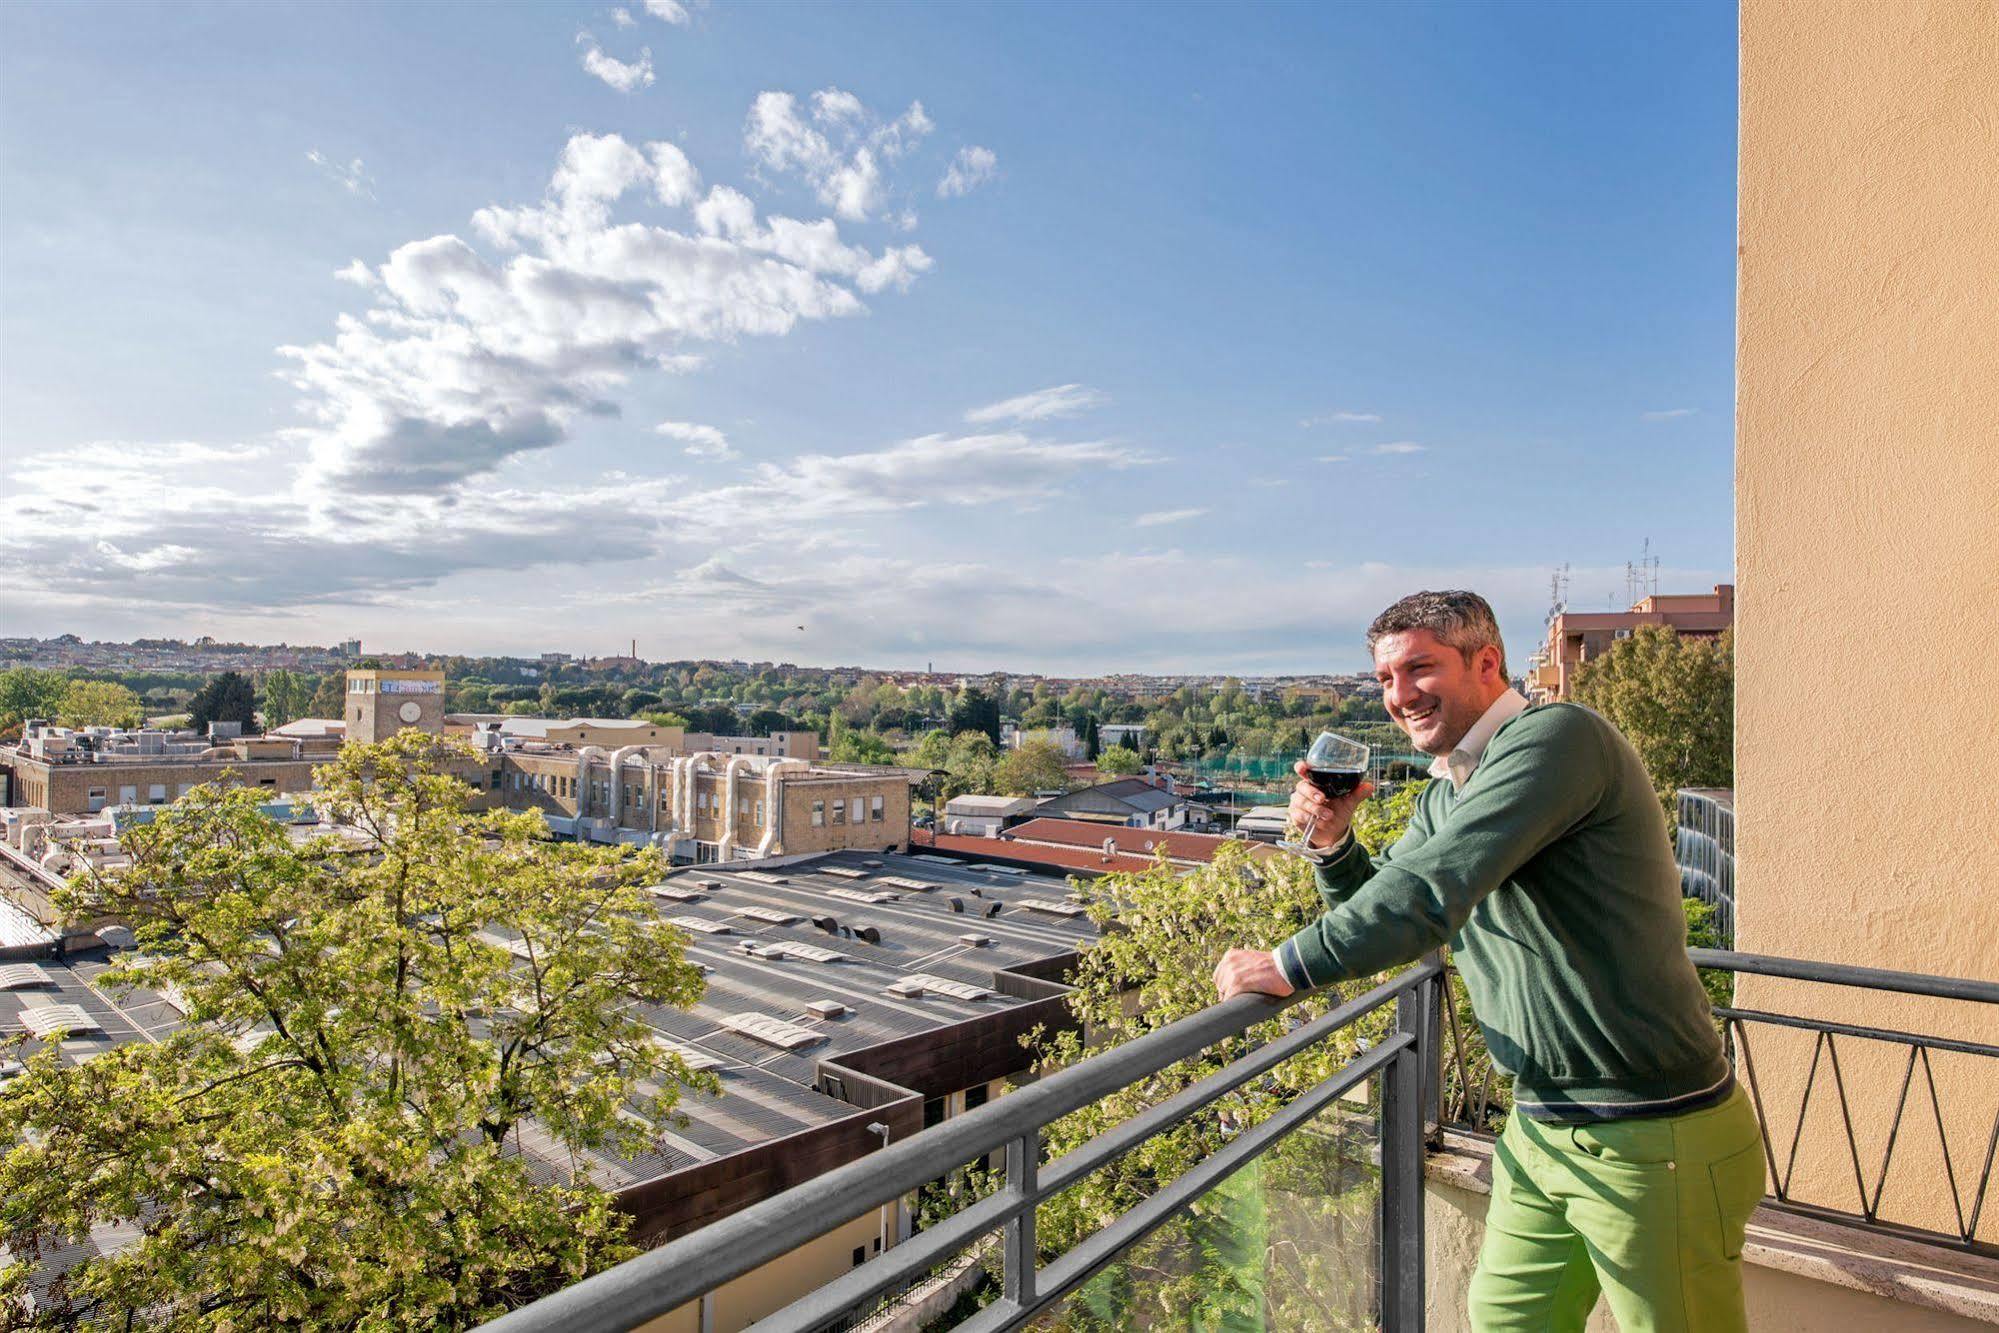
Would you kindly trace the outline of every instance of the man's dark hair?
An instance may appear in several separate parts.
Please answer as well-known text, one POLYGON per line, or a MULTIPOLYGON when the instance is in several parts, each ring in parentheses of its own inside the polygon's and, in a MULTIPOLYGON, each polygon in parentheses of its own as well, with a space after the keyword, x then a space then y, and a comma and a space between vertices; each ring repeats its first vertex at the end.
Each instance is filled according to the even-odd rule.
POLYGON ((1367 630, 1366 643, 1371 655, 1380 637, 1411 630, 1427 630, 1443 643, 1458 649, 1468 664, 1485 645, 1499 649, 1501 676, 1507 677, 1504 646, 1494 612, 1483 596, 1464 590, 1422 591, 1400 599, 1378 615, 1367 630))

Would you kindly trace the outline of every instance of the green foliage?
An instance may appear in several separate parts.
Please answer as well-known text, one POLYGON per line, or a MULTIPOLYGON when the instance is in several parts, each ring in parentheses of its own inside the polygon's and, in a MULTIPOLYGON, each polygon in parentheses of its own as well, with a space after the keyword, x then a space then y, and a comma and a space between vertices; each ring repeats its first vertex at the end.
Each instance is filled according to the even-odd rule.
POLYGON ((69 677, 59 671, 22 668, 0 671, 0 730, 13 730, 31 718, 55 718, 70 684, 69 677))
POLYGON ((257 702, 254 690, 249 680, 237 672, 225 671, 212 678, 189 700, 188 707, 191 728, 204 733, 212 722, 237 722, 247 733, 256 729, 257 702))
POLYGON ((345 671, 330 671, 320 677, 302 716, 336 720, 342 720, 346 715, 347 706, 345 700, 346 680, 345 671))
POLYGON ((1399 786, 1390 797, 1371 796, 1355 810, 1352 826, 1353 835, 1371 855, 1377 856, 1401 838, 1414 814, 1418 800, 1429 782, 1428 778, 1399 786))
POLYGON ((983 732, 996 747, 1000 738, 1000 709, 998 703, 977 687, 968 687, 960 693, 950 710, 950 729, 955 735, 970 730, 983 732))
MULTIPOLYGON (((1212 864, 1184 873, 1162 859, 1146 871, 1108 875, 1089 886, 1091 916, 1105 933, 1081 958, 1069 1004, 1093 1045, 1116 1045, 1200 1011, 1216 1002, 1211 971, 1224 947, 1271 947, 1318 915, 1322 907, 1306 863, 1290 856, 1253 859, 1250 843, 1229 843, 1220 848, 1212 864)), ((1038 1224, 1043 1250, 1060 1253, 1080 1241, 1335 1070, 1357 1053, 1359 1039, 1380 1037, 1390 1019, 1377 1013, 1222 1099, 1214 1108, 1141 1144, 1132 1153, 1042 1206, 1038 1224)), ((1056 1158, 1198 1081, 1250 1049, 1367 987, 1362 982, 1310 995, 1274 1019, 1057 1122, 1046 1131, 1047 1153, 1056 1158)), ((1264 1300, 1260 1264, 1251 1270, 1222 1256, 1203 1258, 1196 1243, 1193 1261, 1146 1273, 1145 1298, 1173 1311, 1223 1311, 1264 1300)), ((1078 1033, 1038 1033, 1029 1038, 1045 1067, 1073 1064, 1088 1053, 1078 1033)), ((1325 1293, 1309 1286, 1286 1296, 1306 1308, 1325 1293)), ((1101 1312, 1096 1322, 1120 1322, 1101 1312)))
POLYGON ((1106 779, 1133 775, 1142 771, 1143 765, 1141 758, 1136 751, 1122 745, 1113 745, 1103 749, 1097 757, 1096 764, 1099 774, 1106 779))
POLYGON ((64 691, 56 715, 64 725, 72 727, 105 726, 133 727, 143 723, 143 711, 139 697, 127 687, 110 681, 71 680, 64 691))
POLYGON ((140 946, 99 984, 175 993, 188 1021, 157 1044, 137 1041, 70 1068, 43 1049, 0 1092, 0 1235, 15 1262, 0 1274, 0 1301, 21 1290, 34 1264, 103 1223, 144 1227, 127 1248, 83 1262, 58 1289, 47 1327, 72 1319, 153 1329, 462 1329, 631 1254, 625 1220, 587 1179, 539 1184, 516 1151, 515 1130, 530 1116, 561 1145, 642 1151, 669 1117, 680 1086, 713 1086, 656 1044, 637 1007, 692 1004, 702 984, 642 888, 663 870, 656 853, 550 842, 538 813, 467 813, 472 790, 445 770, 472 757, 465 747, 409 731, 376 746, 350 744, 321 774, 321 808, 366 841, 361 853, 328 836, 300 845, 258 811, 255 788, 204 786, 125 835, 129 870, 82 873, 60 897, 72 916, 128 921, 140 946), (493 932, 519 940, 517 957, 493 932))
POLYGON ((1614 644, 1609 652, 1584 666, 1574 692, 1575 701, 1596 710, 1613 723, 1635 746, 1670 816, 1679 787, 1732 787, 1733 717, 1732 631, 1725 631, 1717 640, 1681 639, 1671 627, 1646 626, 1614 644))
MULTIPOLYGON (((1733 946, 1721 933, 1716 908, 1696 898, 1683 898, 1682 903, 1687 925, 1687 944, 1689 948, 1729 949, 1733 946)), ((1734 974, 1725 970, 1702 968, 1698 972, 1712 1006, 1723 1007, 1732 1005, 1734 974)))
POLYGON ((940 784, 941 799, 947 801, 954 796, 962 794, 989 794, 993 793, 995 770, 999 757, 997 746, 983 731, 965 731, 952 738, 944 766, 948 775, 940 784))
POLYGON ((289 670, 280 668, 266 673, 262 683, 264 721, 267 728, 275 728, 309 715, 307 710, 313 699, 313 684, 309 679, 289 670))
POLYGON ((1020 747, 1005 754, 994 766, 992 783, 995 793, 1010 795, 1029 795, 1048 790, 1066 790, 1065 756, 1057 746, 1047 741, 1025 740, 1020 747))

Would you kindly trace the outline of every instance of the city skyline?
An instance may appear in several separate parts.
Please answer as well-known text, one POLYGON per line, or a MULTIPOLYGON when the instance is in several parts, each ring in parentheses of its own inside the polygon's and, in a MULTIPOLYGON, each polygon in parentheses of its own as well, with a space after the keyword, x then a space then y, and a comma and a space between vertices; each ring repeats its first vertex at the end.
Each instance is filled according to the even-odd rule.
POLYGON ((1170 20, 1117 10, 684 7, 655 2, 468 11, 13 8, 4 45, 0 474, 11 517, 0 543, 0 629, 16 634, 392 643, 478 655, 621 651, 635 634, 665 656, 1055 673, 1351 672, 1373 611, 1416 586, 1473 586, 1494 600, 1516 659, 1534 648, 1552 566, 1572 564, 1572 605, 1622 602, 1624 566, 1650 537, 1666 592, 1730 581, 1734 11, 1711 6, 1599 16, 1552 8, 1465 13, 1184 9, 1170 20))

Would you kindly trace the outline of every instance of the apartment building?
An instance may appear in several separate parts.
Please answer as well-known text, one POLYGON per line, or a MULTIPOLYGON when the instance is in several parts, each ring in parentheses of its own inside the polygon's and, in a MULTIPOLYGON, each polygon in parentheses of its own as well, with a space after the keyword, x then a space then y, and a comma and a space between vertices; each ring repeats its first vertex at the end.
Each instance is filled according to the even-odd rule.
POLYGON ((315 767, 334 757, 339 738, 273 737, 202 737, 192 732, 134 731, 97 727, 78 730, 31 721, 20 741, 0 747, 0 806, 38 808, 56 815, 90 815, 114 806, 163 805, 229 772, 236 780, 278 796, 310 791, 315 767))
POLYGON ((1548 622, 1546 642, 1531 656, 1526 680, 1530 697, 1538 703, 1570 699, 1577 674, 1586 663, 1608 652, 1616 641, 1630 637, 1639 627, 1657 625, 1671 628, 1682 637, 1716 638, 1734 622, 1734 584, 1719 584, 1708 594, 1647 595, 1622 612, 1559 612, 1548 622))

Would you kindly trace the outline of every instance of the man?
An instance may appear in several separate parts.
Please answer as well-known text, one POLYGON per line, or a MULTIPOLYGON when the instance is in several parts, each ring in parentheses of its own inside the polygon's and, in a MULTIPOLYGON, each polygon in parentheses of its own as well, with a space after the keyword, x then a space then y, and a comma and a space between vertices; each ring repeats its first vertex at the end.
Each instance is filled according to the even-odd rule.
POLYGON ((1758 1124, 1724 1057, 1703 990, 1685 951, 1684 915, 1661 810, 1636 751, 1606 720, 1578 704, 1531 705, 1509 686, 1497 620, 1482 597, 1462 591, 1415 593, 1383 611, 1366 636, 1390 717, 1435 763, 1405 835, 1375 861, 1349 835, 1352 813, 1371 788, 1329 800, 1301 776, 1289 807, 1294 824, 1316 821, 1311 844, 1325 915, 1269 952, 1231 948, 1215 969, 1220 992, 1282 995, 1376 973, 1450 944, 1496 1064, 1514 1076, 1514 1109, 1494 1154, 1493 1193, 1469 1307, 1478 1332, 1580 1330, 1601 1292, 1622 1329, 1723 1333, 1746 1328, 1740 1270, 1745 1223, 1765 1187, 1758 1124))

